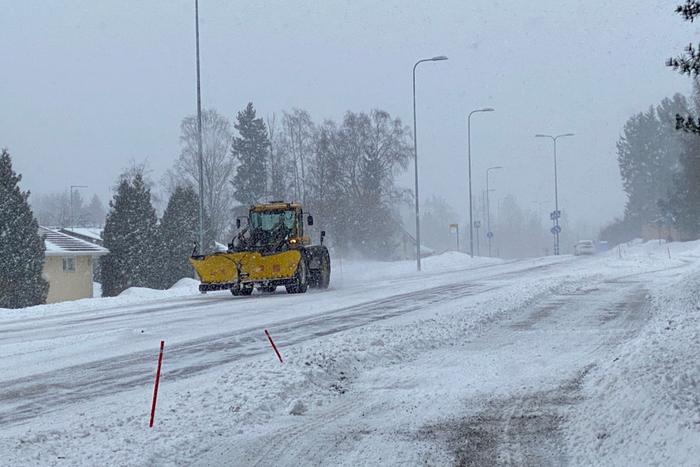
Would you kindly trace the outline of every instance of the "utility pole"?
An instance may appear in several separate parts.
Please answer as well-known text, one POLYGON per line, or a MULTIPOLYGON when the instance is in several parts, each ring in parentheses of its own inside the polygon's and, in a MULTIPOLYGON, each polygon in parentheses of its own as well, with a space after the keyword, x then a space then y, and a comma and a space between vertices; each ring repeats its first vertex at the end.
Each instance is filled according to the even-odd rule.
POLYGON ((203 167, 202 129, 201 98, 200 73, 200 57, 199 34, 199 25, 198 0, 195 0, 196 46, 196 77, 197 81, 196 85, 197 97, 197 139, 198 161, 198 174, 199 196, 199 243, 200 253, 204 253, 204 190, 203 167))

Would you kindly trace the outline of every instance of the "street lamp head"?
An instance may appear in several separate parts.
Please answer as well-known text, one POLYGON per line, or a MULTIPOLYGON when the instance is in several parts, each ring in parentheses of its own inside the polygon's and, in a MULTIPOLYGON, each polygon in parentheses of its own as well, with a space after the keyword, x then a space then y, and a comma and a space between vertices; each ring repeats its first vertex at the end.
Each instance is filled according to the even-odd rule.
POLYGON ((575 134, 573 133, 568 133, 564 134, 558 136, 566 137, 571 136, 575 136, 575 134))
POLYGON ((430 60, 433 61, 437 61, 448 60, 448 57, 443 55, 439 55, 441 56, 436 56, 431 58, 430 60))
POLYGON ((488 107, 490 108, 486 108, 480 109, 480 111, 485 112, 489 112, 496 111, 494 110, 496 109, 488 107))
POLYGON ((492 170, 500 169, 504 169, 503 168, 502 166, 494 166, 489 168, 492 170))
POLYGON ((542 134, 536 134, 535 137, 551 137, 550 135, 542 134))

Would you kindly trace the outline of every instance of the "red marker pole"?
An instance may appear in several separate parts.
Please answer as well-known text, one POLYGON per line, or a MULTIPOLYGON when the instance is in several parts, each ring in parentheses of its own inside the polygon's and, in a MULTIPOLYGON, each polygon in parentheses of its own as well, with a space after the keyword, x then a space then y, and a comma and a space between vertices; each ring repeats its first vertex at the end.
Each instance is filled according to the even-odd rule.
POLYGON ((276 354, 281 364, 282 362, 283 364, 283 360, 276 346, 269 333, 267 329, 264 330, 264 331, 276 354))
POLYGON ((157 368, 152 404, 150 418, 149 427, 153 428, 157 397, 162 364, 164 345, 164 341, 161 340, 160 345, 160 350, 157 368))

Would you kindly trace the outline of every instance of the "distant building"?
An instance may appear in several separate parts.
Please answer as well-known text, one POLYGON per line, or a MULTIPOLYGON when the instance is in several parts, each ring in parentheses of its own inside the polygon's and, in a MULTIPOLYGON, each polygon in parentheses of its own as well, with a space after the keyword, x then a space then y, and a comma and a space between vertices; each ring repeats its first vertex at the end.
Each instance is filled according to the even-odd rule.
MULTIPOLYGON (((100 246, 105 246, 102 237, 104 229, 97 227, 65 227, 57 230, 60 232, 100 246)), ((101 275, 101 263, 99 258, 93 258, 93 281, 101 283, 102 282, 101 275)))
POLYGON ((84 298, 93 297, 93 265, 96 258, 106 255, 110 252, 101 246, 51 229, 40 227, 40 234, 44 240, 46 248, 43 276, 49 283, 49 289, 47 303, 53 303, 84 298))
POLYGON ((694 237, 668 223, 654 222, 656 223, 649 223, 642 226, 641 232, 641 236, 643 240, 647 241, 660 239, 670 242, 695 240, 694 237))
MULTIPOLYGON (((398 240, 396 243, 396 247, 394 250, 393 259, 400 259, 405 260, 416 259, 416 238, 401 226, 398 236, 398 240)), ((421 258, 431 256, 435 254, 436 251, 422 244, 420 248, 420 252, 421 258)))

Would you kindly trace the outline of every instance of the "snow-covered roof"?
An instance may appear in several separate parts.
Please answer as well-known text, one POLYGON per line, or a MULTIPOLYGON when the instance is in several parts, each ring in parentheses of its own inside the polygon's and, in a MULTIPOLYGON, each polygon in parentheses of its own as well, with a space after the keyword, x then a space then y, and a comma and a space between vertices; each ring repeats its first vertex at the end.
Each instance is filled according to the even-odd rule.
POLYGON ((60 230, 69 233, 73 233, 92 239, 96 241, 102 241, 102 236, 103 228, 96 228, 74 227, 66 227, 60 230))
POLYGON ((108 254, 109 250, 94 244, 48 228, 40 227, 39 232, 43 239, 46 247, 45 256, 102 256, 108 254))

